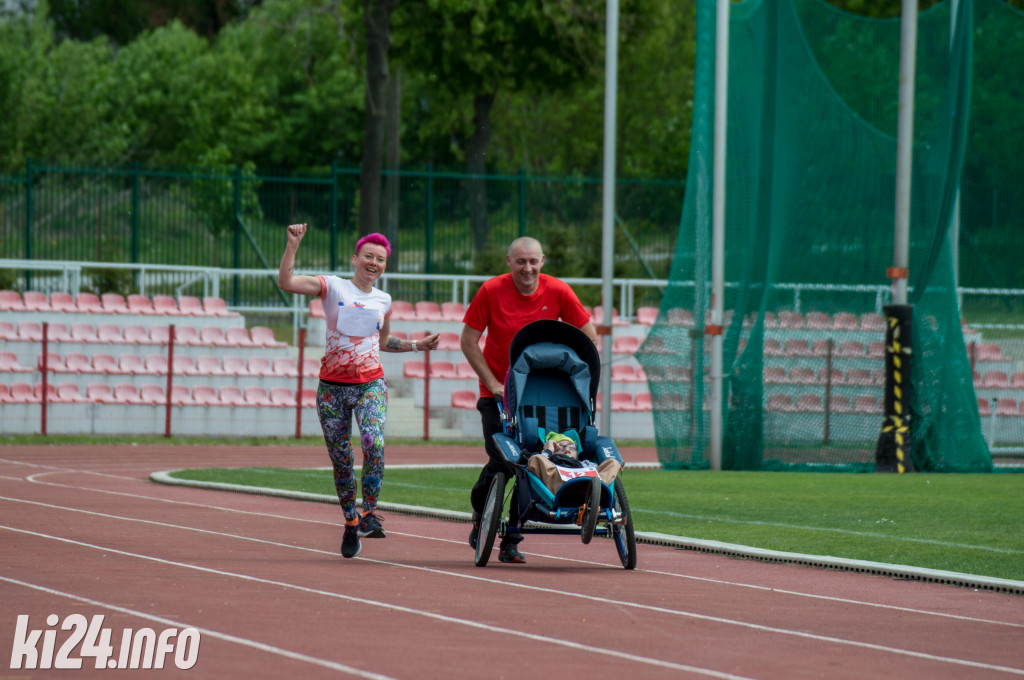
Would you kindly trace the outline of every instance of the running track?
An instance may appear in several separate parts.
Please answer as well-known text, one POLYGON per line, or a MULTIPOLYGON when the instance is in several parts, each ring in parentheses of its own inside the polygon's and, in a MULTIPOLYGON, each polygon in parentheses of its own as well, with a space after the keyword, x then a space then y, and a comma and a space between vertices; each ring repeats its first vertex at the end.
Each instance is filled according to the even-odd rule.
MULTIPOLYGON (((117 650, 123 629, 196 627, 202 634, 197 664, 190 671, 176 669, 168 656, 167 677, 471 679, 488 678, 752 678, 763 680, 810 678, 964 679, 1024 677, 1024 600, 1019 596, 783 564, 768 564, 641 543, 637 571, 624 571, 610 542, 598 539, 586 547, 573 538, 534 535, 522 545, 529 564, 474 567, 465 524, 386 513, 386 540, 364 540, 361 556, 349 561, 338 556, 340 509, 327 504, 154 484, 150 472, 188 467, 268 465, 322 468, 327 456, 317 447, 66 446, 62 447, 0 447, 0 633, 1 677, 109 677, 118 671, 93 669, 89 658, 79 671, 9 670, 17 614, 31 614, 31 628, 43 628, 47 615, 103 614, 117 650)), ((479 463, 478 452, 437 447, 391 446, 388 463, 479 463)), ((650 451, 626 452, 627 461, 652 456, 650 451)))

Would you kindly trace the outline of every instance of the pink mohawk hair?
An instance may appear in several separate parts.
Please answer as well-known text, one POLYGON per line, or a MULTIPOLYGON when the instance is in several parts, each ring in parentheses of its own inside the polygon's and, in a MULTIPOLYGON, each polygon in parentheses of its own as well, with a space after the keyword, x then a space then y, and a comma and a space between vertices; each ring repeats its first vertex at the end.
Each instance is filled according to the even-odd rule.
POLYGON ((388 256, 391 254, 391 247, 387 238, 382 233, 371 233, 357 240, 355 248, 355 252, 357 255, 363 245, 369 243, 382 246, 384 247, 388 256))

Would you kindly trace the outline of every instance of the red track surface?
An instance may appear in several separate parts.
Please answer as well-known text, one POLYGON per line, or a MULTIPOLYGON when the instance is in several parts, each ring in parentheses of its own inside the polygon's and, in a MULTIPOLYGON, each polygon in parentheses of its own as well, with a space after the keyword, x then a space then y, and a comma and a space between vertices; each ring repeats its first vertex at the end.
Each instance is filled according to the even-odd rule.
MULTIPOLYGON (((31 614, 30 629, 45 629, 46 615, 103 614, 116 652, 124 629, 197 627, 202 635, 197 664, 190 671, 176 669, 169 654, 164 676, 204 678, 515 678, 816 678, 1003 678, 1024 676, 1024 601, 1017 596, 787 565, 767 564, 640 544, 637 571, 622 570, 611 542, 599 539, 585 546, 570 537, 533 535, 522 545, 529 564, 474 567, 465 524, 386 514, 386 540, 364 539, 361 555, 349 561, 338 556, 340 510, 333 505, 153 484, 147 478, 152 471, 209 466, 325 467, 326 455, 317 447, 245 447, 67 446, 0 448, 0 661, 9 669, 18 614, 31 614)), ((388 463, 483 462, 480 451, 395 445, 388 448, 388 463)), ((81 671, 3 670, 0 677, 107 677, 118 671, 94 668, 89 658, 81 671)), ((629 461, 653 459, 650 450, 623 452, 629 461)))

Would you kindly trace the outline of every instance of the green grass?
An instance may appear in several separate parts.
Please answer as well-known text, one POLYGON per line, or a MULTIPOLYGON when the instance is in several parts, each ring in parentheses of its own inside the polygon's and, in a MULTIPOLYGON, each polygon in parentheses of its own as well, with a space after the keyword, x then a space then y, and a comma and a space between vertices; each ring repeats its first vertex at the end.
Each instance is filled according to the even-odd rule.
MULTIPOLYGON (((900 475, 628 470, 623 475, 636 530, 720 541, 768 549, 890 563, 1024 581, 1024 474, 915 474, 900 475)), ((381 501, 469 512, 468 493, 479 471, 468 469, 438 469, 414 470, 394 468, 387 471, 381 501)), ((210 469, 176 472, 179 478, 230 483, 334 495, 331 475, 327 470, 235 469, 210 469)))

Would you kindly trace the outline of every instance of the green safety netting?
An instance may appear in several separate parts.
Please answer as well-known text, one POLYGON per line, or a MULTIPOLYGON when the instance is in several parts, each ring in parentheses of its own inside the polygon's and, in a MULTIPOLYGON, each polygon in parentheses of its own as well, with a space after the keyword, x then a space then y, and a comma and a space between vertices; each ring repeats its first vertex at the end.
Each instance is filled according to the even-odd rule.
MULTIPOLYGON (((892 300, 887 268, 893 265, 900 21, 868 19, 844 13, 818 0, 752 0, 731 6, 725 232, 723 469, 868 471, 875 469, 877 441, 885 424, 886 307, 892 300)), ((974 222, 975 203, 957 200, 965 157, 986 145, 1024 149, 1024 96, 977 89, 1007 81, 973 76, 981 69, 1024 73, 1019 44, 1008 37, 1024 34, 1024 17, 998 0, 959 0, 955 15, 949 1, 919 14, 908 302, 913 308, 911 352, 897 387, 915 468, 928 471, 991 471, 993 466, 982 432, 957 297, 950 232, 974 222), (971 124, 970 112, 998 93, 1017 125, 971 124)), ((688 183, 670 280, 655 323, 637 355, 650 381, 659 459, 670 468, 709 467, 711 337, 705 333, 711 307, 711 269, 715 30, 715 0, 700 0, 698 7, 697 70, 688 183)))

